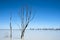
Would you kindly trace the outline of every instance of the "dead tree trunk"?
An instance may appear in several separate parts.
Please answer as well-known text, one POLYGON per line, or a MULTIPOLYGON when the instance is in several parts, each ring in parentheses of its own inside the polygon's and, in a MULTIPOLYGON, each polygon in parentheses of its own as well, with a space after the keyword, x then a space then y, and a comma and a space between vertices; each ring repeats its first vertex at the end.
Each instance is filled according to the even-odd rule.
POLYGON ((28 26, 29 23, 31 19, 31 8, 29 11, 28 6, 26 6, 24 10, 24 6, 21 10, 20 16, 21 18, 21 25, 22 29, 21 34, 21 39, 24 40, 24 36, 25 30, 28 26))
POLYGON ((10 40, 12 40, 12 28, 11 24, 12 16, 10 14, 10 40))

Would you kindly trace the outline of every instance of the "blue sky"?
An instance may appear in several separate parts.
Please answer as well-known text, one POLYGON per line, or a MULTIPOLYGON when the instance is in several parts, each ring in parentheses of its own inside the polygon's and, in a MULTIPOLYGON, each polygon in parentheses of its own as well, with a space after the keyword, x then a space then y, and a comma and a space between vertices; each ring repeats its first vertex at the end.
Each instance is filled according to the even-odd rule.
POLYGON ((0 0, 0 29, 8 29, 9 28, 9 24, 10 20, 9 21, 10 14, 11 12, 13 16, 12 17, 12 25, 13 29, 16 28, 20 28, 16 25, 19 24, 20 26, 20 19, 18 15, 19 10, 21 7, 26 5, 26 4, 30 7, 28 8, 32 7, 32 14, 34 15, 35 13, 35 15, 34 19, 30 22, 28 28, 40 28, 45 27, 49 28, 52 27, 56 28, 60 28, 60 0, 0 0))

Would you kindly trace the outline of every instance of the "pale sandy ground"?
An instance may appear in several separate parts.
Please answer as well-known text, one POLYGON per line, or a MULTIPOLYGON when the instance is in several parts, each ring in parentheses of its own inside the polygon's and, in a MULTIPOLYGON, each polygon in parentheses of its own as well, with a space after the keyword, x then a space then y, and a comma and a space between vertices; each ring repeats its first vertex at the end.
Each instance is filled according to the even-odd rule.
MULTIPOLYGON (((23 39, 22 40, 55 40, 60 40, 60 31, 31 31, 27 30, 25 33, 25 35, 23 39)), ((7 38, 4 37, 7 35, 9 36, 9 31, 7 30, 8 31, 5 30, 1 31, 0 29, 0 40, 9 40, 9 37, 7 38)), ((21 31, 13 31, 12 35, 12 37, 13 35, 12 40, 20 40, 20 37, 21 33, 20 35, 21 31)))

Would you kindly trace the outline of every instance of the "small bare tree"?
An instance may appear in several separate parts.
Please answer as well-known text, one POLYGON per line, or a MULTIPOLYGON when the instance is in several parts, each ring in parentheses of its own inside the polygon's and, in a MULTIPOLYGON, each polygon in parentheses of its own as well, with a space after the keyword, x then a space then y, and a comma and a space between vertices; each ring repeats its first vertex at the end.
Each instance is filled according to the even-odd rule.
POLYGON ((12 40, 12 26, 11 25, 12 15, 10 15, 10 40, 12 40))
POLYGON ((21 16, 21 25, 22 29, 21 34, 21 39, 24 40, 24 36, 25 30, 28 26, 29 23, 31 19, 31 14, 32 10, 30 9, 29 11, 28 6, 26 6, 24 10, 24 6, 23 8, 21 8, 20 18, 21 16))

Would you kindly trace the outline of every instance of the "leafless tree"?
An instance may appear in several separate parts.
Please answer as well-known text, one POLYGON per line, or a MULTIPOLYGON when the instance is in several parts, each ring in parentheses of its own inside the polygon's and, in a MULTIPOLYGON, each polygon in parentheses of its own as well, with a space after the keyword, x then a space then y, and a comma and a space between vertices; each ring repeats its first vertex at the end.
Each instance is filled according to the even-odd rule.
POLYGON ((11 26, 12 14, 10 14, 10 40, 12 40, 12 26, 11 26))
POLYGON ((21 9, 21 13, 19 14, 21 18, 21 25, 22 29, 21 34, 21 39, 25 38, 24 37, 24 34, 26 29, 28 26, 28 25, 30 22, 32 15, 31 17, 32 12, 31 14, 32 10, 31 7, 29 11, 28 6, 24 7, 26 8, 22 7, 21 9))

